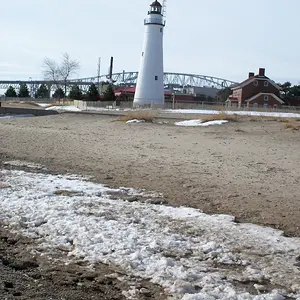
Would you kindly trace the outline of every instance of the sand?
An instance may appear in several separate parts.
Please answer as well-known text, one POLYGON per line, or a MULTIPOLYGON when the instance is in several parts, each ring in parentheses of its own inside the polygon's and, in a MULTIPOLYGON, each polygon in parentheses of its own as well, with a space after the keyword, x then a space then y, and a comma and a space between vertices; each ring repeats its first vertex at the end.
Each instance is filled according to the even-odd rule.
POLYGON ((174 126, 175 119, 168 119, 169 124, 154 124, 150 123, 128 124, 116 120, 116 118, 97 114, 74 114, 64 113, 60 115, 19 119, 0 119, 0 162, 17 159, 44 164, 50 172, 61 173, 72 173, 92 176, 93 180, 114 187, 125 186, 161 192, 169 204, 177 206, 184 205, 198 208, 209 213, 222 213, 235 215, 238 222, 250 222, 282 229, 286 235, 300 236, 299 182, 300 178, 299 150, 300 144, 300 132, 284 129, 284 123, 276 121, 261 121, 253 122, 242 120, 218 126, 202 127, 182 127, 174 126))

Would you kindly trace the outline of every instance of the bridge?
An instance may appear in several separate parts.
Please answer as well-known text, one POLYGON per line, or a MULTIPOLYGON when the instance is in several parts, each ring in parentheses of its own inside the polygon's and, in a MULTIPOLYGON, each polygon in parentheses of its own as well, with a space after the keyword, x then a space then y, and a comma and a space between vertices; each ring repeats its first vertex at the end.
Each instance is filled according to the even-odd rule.
MULTIPOLYGON (((211 87, 221 89, 235 85, 237 82, 216 77, 211 76, 191 74, 179 73, 170 73, 166 72, 164 75, 164 83, 166 87, 170 88, 179 87, 177 88, 192 87, 211 87)), ((49 80, 24 80, 10 81, 12 80, 2 81, 0 79, 0 89, 5 90, 10 86, 12 86, 18 90, 20 84, 26 84, 29 86, 29 90, 34 93, 41 84, 47 85, 49 89, 54 89, 58 86, 63 86, 65 83, 61 81, 58 82, 49 80)), ((83 91, 87 91, 89 86, 92 84, 96 84, 109 81, 110 78, 108 74, 99 76, 77 79, 71 79, 66 82, 67 86, 78 85, 83 91)), ((125 72, 112 74, 112 80, 115 84, 128 86, 135 85, 138 76, 138 72, 125 72)))
MULTIPOLYGON (((237 82, 216 77, 211 76, 190 74, 180 73, 170 73, 166 72, 164 75, 164 82, 165 86, 192 87, 212 87, 221 89, 227 87, 237 84, 237 82)), ((123 72, 121 73, 116 73, 112 74, 112 81, 117 83, 127 85, 135 85, 138 76, 138 72, 123 72)), ((88 83, 94 83, 98 82, 98 77, 90 77, 81 79, 69 80, 74 84, 79 82, 88 83)), ((109 80, 109 75, 100 75, 100 82, 109 80)))

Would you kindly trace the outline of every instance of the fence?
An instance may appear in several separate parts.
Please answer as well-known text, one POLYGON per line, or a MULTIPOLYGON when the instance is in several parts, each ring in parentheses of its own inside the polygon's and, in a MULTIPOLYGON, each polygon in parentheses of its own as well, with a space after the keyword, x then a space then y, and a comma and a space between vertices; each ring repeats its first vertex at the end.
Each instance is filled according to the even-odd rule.
POLYGON ((90 101, 74 100, 74 106, 82 110, 89 110, 96 109, 94 110, 101 109, 117 109, 117 108, 121 109, 132 108, 133 102, 120 102, 120 106, 116 106, 116 102, 106 101, 90 101))
MULTIPOLYGON (((241 107, 236 107, 232 106, 228 107, 225 103, 213 102, 189 103, 176 102, 174 103, 170 102, 166 102, 164 106, 165 109, 193 109, 204 110, 227 111, 250 111, 273 112, 300 112, 300 106, 291 106, 269 107, 260 106, 254 107, 247 107, 246 105, 241 107)), ((116 102, 108 102, 98 101, 94 102, 84 101, 77 101, 80 102, 84 102, 85 106, 81 109, 88 110, 96 109, 98 108, 115 109, 119 108, 120 109, 133 108, 133 101, 124 102, 120 102, 120 106, 116 106, 116 102)), ((80 106, 76 106, 80 109, 80 106)))
POLYGON ((299 112, 300 114, 300 106, 279 106, 275 107, 255 106, 249 107, 245 105, 241 107, 233 106, 229 106, 225 104, 227 103, 211 102, 189 103, 181 103, 183 102, 178 103, 174 103, 166 102, 165 105, 165 109, 194 109, 205 110, 228 111, 250 111, 273 112, 299 112))
MULTIPOLYGON (((224 111, 250 111, 273 112, 296 112, 300 113, 300 106, 288 106, 268 107, 260 106, 252 107, 248 107, 245 105, 241 107, 233 106, 227 106, 226 103, 214 102, 173 102, 165 102, 164 109, 190 109, 224 111)), ((116 102, 100 101, 88 101, 65 99, 50 99, 46 98, 42 99, 24 98, 4 98, 4 97, 0 100, 4 102, 29 103, 48 103, 51 105, 59 104, 62 105, 73 105, 81 110, 96 110, 109 109, 113 110, 118 109, 133 109, 133 101, 121 101, 117 107, 116 102)), ((147 106, 146 108, 151 108, 147 106)))

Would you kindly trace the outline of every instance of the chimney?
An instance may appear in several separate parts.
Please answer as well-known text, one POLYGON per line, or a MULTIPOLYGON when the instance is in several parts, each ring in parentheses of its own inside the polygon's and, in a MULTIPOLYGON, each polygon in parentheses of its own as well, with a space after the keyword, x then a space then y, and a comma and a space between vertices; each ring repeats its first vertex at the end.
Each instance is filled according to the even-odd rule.
POLYGON ((263 68, 259 68, 259 76, 265 76, 265 69, 263 68))
POLYGON ((249 72, 249 78, 254 77, 256 75, 252 72, 249 72))

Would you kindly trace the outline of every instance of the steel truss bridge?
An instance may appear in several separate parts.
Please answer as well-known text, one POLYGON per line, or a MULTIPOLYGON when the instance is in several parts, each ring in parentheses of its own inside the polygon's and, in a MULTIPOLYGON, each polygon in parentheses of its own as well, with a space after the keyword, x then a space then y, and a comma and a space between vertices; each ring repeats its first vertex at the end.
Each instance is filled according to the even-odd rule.
MULTIPOLYGON (((192 87, 208 87, 220 89, 233 86, 236 82, 229 80, 224 79, 211 76, 190 74, 178 73, 164 73, 164 83, 166 87, 172 88, 179 87, 177 88, 192 87)), ((20 84, 28 84, 30 92, 35 92, 40 85, 43 84, 47 85, 48 89, 52 89, 53 90, 57 88, 57 86, 62 86, 66 83, 46 80, 42 80, 8 81, 0 81, 0 89, 5 90, 10 86, 12 86, 17 89, 19 88, 20 84)), ((66 82, 67 86, 78 85, 83 91, 87 91, 89 86, 93 84, 99 85, 98 84, 103 82, 107 82, 111 79, 109 75, 103 75, 99 76, 77 79, 71 79, 66 82)), ((138 72, 122 72, 112 74, 111 80, 117 85, 131 86, 135 85, 138 76, 138 72)))
MULTIPOLYGON (((212 87, 221 89, 227 87, 229 87, 236 84, 237 82, 211 76, 200 75, 179 73, 170 73, 166 72, 164 75, 164 82, 165 86, 192 87, 212 87)), ((116 73, 112 74, 112 81, 119 84, 130 85, 135 85, 138 76, 138 72, 123 72, 121 73, 116 73)), ((98 82, 98 77, 88 77, 90 78, 85 78, 73 80, 70 80, 70 82, 74 82, 94 83, 98 82)), ((109 75, 100 76, 100 82, 109 80, 109 75)))

